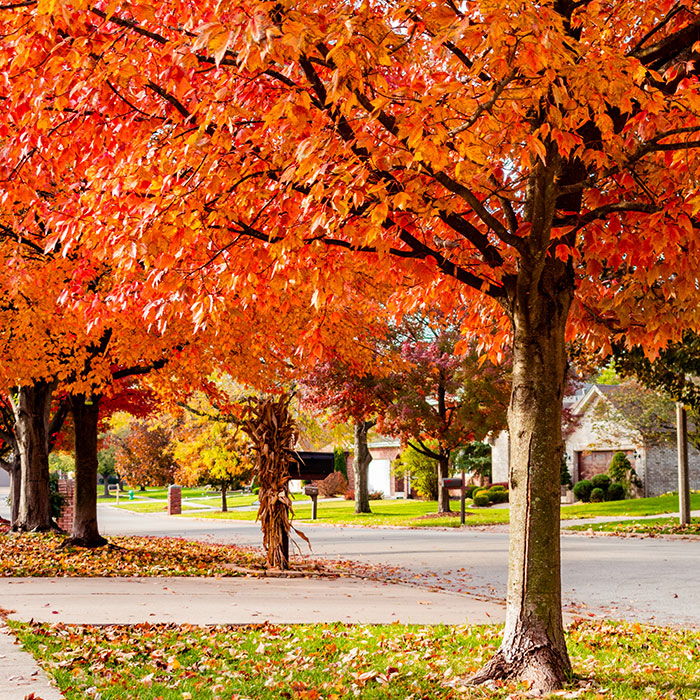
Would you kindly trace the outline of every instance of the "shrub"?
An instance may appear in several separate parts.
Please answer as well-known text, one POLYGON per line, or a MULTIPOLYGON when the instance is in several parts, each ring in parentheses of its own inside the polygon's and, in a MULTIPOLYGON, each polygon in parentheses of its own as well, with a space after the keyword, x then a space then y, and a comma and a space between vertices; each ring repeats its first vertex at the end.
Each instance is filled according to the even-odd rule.
POLYGON ((491 486, 488 490, 491 492, 502 491, 506 491, 506 487, 504 485, 500 484, 496 484, 491 486))
POLYGON ((611 481, 619 483, 623 486, 626 495, 632 495, 636 489, 641 487, 642 483, 627 456, 622 452, 616 452, 613 456, 608 471, 611 481))
POLYGON ((625 496, 625 489, 623 485, 617 482, 612 482, 607 490, 606 499, 610 501, 624 500, 625 496))
POLYGON ((508 492, 502 487, 498 488, 494 487, 491 487, 488 492, 488 495, 492 503, 503 503, 508 502, 508 492))
POLYGON ((354 500, 355 496, 354 490, 352 489, 347 489, 344 496, 345 500, 354 500))
POLYGON ((591 492, 593 488, 591 481, 585 479, 580 481, 575 484, 573 490, 575 498, 583 502, 589 502, 590 498, 591 492))
POLYGON ((257 486, 255 487, 253 487, 252 492, 254 495, 258 495, 260 490, 261 489, 257 486))
POLYGON ((619 482, 627 479, 632 466, 630 461, 624 452, 618 451, 613 456, 608 469, 608 473, 613 481, 619 482))
POLYGON ((314 482, 319 489, 319 496, 324 498, 339 495, 345 494, 348 488, 348 484, 344 475, 340 471, 335 471, 322 480, 314 482))
POLYGON ((476 491, 481 489, 481 487, 473 484, 465 487, 465 497, 467 498, 471 498, 476 491))
POLYGON ((611 484, 612 480, 607 474, 597 474, 590 480, 594 488, 598 488, 604 491, 606 491, 610 484, 611 484))
POLYGON ((58 473, 52 471, 49 476, 50 496, 50 506, 51 516, 54 520, 58 520, 60 518, 61 512, 65 499, 63 495, 59 491, 58 485, 59 477, 58 473))
POLYGON ((384 493, 381 491, 371 491, 368 495, 368 500, 382 500, 384 497, 384 493))
POLYGON ((593 488, 590 494, 590 501, 593 503, 599 503, 605 500, 605 492, 600 488, 593 488))
POLYGON ((570 488, 572 487, 573 483, 571 475, 569 471, 566 459, 566 455, 563 454, 561 464, 561 474, 560 481, 561 485, 570 488))
POLYGON ((488 493, 485 491, 480 491, 475 493, 473 497, 473 502, 475 506, 480 507, 488 507, 491 503, 488 493))

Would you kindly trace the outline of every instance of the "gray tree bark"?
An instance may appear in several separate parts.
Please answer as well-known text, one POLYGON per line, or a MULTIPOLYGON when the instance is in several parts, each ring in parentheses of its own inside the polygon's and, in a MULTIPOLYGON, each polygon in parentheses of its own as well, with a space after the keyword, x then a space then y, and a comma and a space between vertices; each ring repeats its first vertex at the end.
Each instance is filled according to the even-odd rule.
POLYGON ((438 512, 445 513, 451 512, 449 496, 449 490, 442 486, 443 479, 449 477, 449 454, 444 452, 441 450, 437 461, 438 469, 438 512))
POLYGON ((88 398, 83 395, 71 397, 71 412, 73 416, 75 432, 75 471, 74 494, 74 514, 71 535, 67 543, 93 548, 107 544, 107 540, 99 534, 97 518, 97 472, 98 466, 97 449, 100 396, 88 398))
POLYGON ((357 421, 354 426, 354 453, 353 462, 355 502, 355 513, 372 513, 369 504, 368 479, 368 468, 372 458, 368 448, 368 444, 367 435, 370 428, 374 425, 374 421, 357 421))
POLYGON ((568 267, 552 262, 539 265, 525 257, 518 276, 518 284, 511 309, 513 328, 513 384, 508 416, 508 424, 511 442, 510 471, 510 548, 506 622, 502 644, 496 655, 472 680, 477 683, 490 678, 516 677, 532 683, 532 687, 547 693, 560 688, 570 675, 571 666, 565 644, 561 611, 560 540, 560 467, 563 450, 561 419, 567 360, 565 344, 565 327, 573 293, 573 282, 568 267))
POLYGON ((32 385, 19 387, 11 399, 15 422, 15 435, 20 458, 21 481, 16 529, 22 531, 48 531, 52 528, 50 504, 49 469, 49 427, 51 402, 54 385, 45 381, 39 381, 32 385))

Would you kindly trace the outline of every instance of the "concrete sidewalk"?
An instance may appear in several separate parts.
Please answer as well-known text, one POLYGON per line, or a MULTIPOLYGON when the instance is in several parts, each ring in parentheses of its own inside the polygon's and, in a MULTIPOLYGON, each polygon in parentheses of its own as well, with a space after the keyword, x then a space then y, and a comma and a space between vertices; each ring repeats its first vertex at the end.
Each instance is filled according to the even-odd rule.
POLYGON ((50 683, 47 676, 39 667, 32 656, 19 645, 6 624, 0 620, 0 699, 5 700, 23 700, 33 693, 36 700, 63 700, 63 695, 54 687, 50 683))
MULTIPOLYGON (((268 621, 283 624, 332 622, 367 623, 464 624, 498 623, 504 620, 505 606, 462 594, 432 591, 408 585, 386 584, 357 579, 213 578, 67 578, 0 578, 0 599, 10 618, 18 621, 61 622, 76 624, 134 624, 139 623, 214 624, 242 624, 268 621)), ((23 700, 32 692, 38 700, 62 700, 62 696, 49 682, 30 654, 17 645, 7 625, 0 623, 0 700, 23 700)))
POLYGON ((380 583, 352 578, 329 579, 303 578, 279 579, 235 577, 229 578, 172 578, 0 578, 0 598, 4 607, 13 611, 9 619, 92 624, 176 623, 191 624, 241 624, 268 621, 284 624, 328 622, 363 623, 474 624, 497 623, 504 621, 505 608, 500 604, 464 594, 430 590, 409 585, 380 583))

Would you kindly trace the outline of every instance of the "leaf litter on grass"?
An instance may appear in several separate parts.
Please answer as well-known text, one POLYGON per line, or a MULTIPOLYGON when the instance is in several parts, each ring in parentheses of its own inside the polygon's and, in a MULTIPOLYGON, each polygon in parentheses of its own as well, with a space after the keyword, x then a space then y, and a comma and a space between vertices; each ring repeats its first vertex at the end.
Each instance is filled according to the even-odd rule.
MULTIPOLYGON (((502 630, 497 626, 315 625, 282 625, 208 626, 176 625, 92 626, 9 622, 17 635, 56 681, 68 700, 157 700, 278 700, 351 700, 475 700, 480 697, 509 700, 531 697, 525 684, 495 682, 476 688, 468 686, 465 680, 496 651, 502 630)), ((651 700, 655 699, 688 700, 700 697, 700 632, 614 622, 576 621, 568 629, 567 640, 576 676, 572 683, 553 697, 589 700, 651 700)))

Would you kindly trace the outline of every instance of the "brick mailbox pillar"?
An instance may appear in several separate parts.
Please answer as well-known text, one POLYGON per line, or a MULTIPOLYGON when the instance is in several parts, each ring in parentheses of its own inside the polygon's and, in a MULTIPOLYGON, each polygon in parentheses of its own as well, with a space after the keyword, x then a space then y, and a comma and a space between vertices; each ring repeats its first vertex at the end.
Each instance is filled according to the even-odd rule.
POLYGON ((181 486, 172 485, 168 487, 168 514, 171 515, 181 514, 182 510, 181 501, 182 503, 181 490, 181 486))
POLYGON ((74 481, 67 479, 58 479, 58 489, 59 493, 63 498, 63 504, 61 508, 61 512, 57 522, 58 526, 64 531, 69 532, 72 530, 74 506, 74 481))

